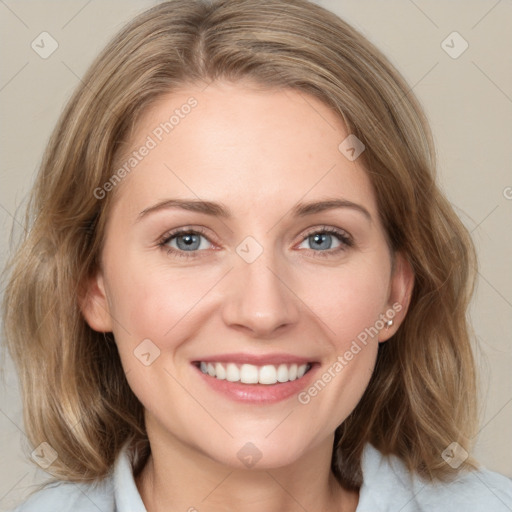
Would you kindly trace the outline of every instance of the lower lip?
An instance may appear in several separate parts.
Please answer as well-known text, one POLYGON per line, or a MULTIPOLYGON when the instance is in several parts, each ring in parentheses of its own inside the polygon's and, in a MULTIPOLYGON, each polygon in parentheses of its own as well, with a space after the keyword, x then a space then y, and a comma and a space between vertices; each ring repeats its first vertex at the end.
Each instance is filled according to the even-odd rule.
POLYGON ((218 379, 202 372, 197 366, 192 365, 206 384, 216 391, 235 401, 257 404, 267 404, 279 402, 298 394, 302 390, 309 385, 319 365, 313 364, 311 368, 302 378, 284 383, 278 383, 270 385, 262 384, 247 384, 218 379))

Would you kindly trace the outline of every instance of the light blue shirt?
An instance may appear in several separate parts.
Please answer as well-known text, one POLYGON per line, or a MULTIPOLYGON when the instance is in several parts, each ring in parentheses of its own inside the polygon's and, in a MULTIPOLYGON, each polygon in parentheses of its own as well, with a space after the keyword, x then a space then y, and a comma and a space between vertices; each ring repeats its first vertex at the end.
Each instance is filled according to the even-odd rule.
MULTIPOLYGON (((455 481, 447 484, 431 484, 411 475, 397 457, 385 457, 369 443, 363 452, 362 467, 364 482, 361 488, 357 512, 507 512, 512 512, 512 480, 498 473, 483 469, 473 472, 461 473, 455 481)), ((111 475, 95 484, 76 484, 68 482, 57 482, 36 492, 12 512, 147 512, 139 493, 134 480, 130 453, 125 445, 116 461, 111 475)))

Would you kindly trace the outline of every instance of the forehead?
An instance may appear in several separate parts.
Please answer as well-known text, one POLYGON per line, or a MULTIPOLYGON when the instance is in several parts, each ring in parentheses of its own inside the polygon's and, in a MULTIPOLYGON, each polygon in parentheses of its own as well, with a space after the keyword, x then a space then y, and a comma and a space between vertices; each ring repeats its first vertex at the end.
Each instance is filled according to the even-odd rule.
POLYGON ((138 121, 125 152, 117 163, 117 168, 126 165, 131 158, 133 164, 116 192, 135 209, 142 209, 149 204, 169 197, 198 198, 223 202, 236 212, 287 208, 301 200, 305 201, 328 195, 364 203, 368 210, 375 212, 375 199, 370 180, 361 164, 346 157, 341 144, 349 135, 339 115, 315 97, 292 89, 266 89, 250 83, 215 82, 202 89, 196 86, 184 87, 160 98, 138 121))

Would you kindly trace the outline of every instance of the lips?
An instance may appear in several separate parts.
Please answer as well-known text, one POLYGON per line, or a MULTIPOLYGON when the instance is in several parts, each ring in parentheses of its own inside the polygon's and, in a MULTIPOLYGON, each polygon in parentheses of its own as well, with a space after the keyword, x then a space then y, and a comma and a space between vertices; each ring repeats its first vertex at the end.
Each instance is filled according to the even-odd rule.
POLYGON ((233 400, 245 403, 274 403, 292 397, 306 387, 320 367, 319 361, 284 353, 260 355, 238 353, 236 354, 221 354, 206 356, 191 362, 197 373, 208 387, 233 400))

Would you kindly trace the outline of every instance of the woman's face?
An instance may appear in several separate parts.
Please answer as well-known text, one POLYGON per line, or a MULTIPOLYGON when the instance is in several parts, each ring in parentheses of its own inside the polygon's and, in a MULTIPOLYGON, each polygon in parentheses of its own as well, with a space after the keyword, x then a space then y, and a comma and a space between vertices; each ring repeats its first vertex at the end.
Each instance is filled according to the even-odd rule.
POLYGON ((375 193, 356 153, 362 148, 349 135, 335 113, 314 97, 290 90, 264 91, 251 84, 216 82, 202 90, 192 86, 161 99, 138 123, 129 150, 115 171, 126 163, 123 182, 102 189, 117 195, 107 223, 101 270, 91 284, 83 312, 94 330, 113 331, 128 382, 145 409, 149 440, 177 443, 225 465, 236 466, 281 467, 323 446, 332 449, 333 432, 353 410, 367 386, 374 367, 378 344, 393 335, 404 315, 412 276, 399 254, 393 276, 390 255, 377 212, 375 193), (383 327, 387 318, 394 318, 393 327, 383 327))

